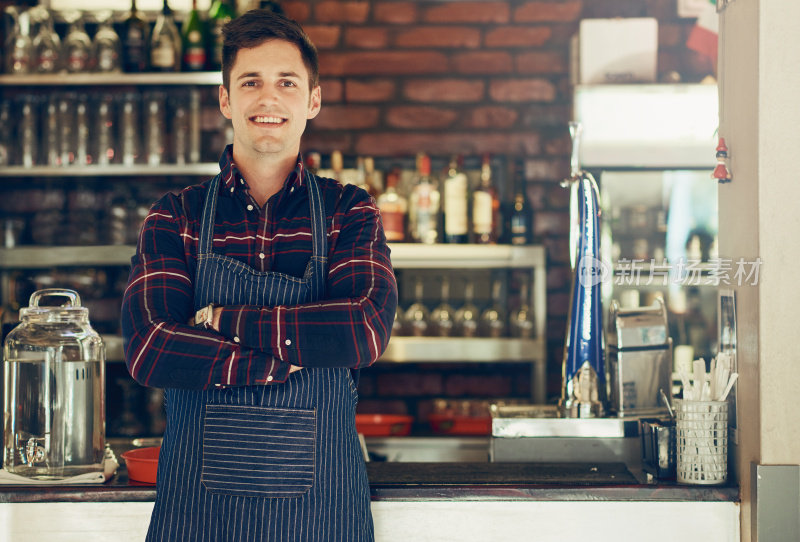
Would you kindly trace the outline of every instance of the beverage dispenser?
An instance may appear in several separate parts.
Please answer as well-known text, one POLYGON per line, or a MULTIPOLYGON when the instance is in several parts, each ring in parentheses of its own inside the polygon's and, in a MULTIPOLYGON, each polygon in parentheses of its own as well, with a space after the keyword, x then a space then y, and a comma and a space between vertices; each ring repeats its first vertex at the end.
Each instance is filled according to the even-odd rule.
POLYGON ((20 310, 20 324, 9 332, 4 343, 4 468, 12 474, 38 480, 58 480, 88 473, 102 471, 105 443, 105 349, 102 339, 90 325, 87 308, 82 306, 78 292, 65 289, 45 289, 34 292, 30 297, 29 306, 20 310), (63 299, 61 306, 47 305, 55 299, 63 299))

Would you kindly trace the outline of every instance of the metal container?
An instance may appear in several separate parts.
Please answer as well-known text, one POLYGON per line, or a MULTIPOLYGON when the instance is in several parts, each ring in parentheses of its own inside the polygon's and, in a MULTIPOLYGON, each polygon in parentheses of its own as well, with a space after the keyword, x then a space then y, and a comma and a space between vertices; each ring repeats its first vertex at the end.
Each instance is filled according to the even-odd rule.
POLYGON ((659 390, 663 389, 669 395, 671 388, 672 360, 672 341, 668 334, 666 307, 662 299, 658 298, 655 306, 621 309, 615 300, 610 309, 607 358, 609 362, 611 410, 620 416, 666 414, 666 408, 660 400, 659 390))
POLYGON ((46 289, 34 292, 30 297, 29 306, 20 310, 20 324, 9 332, 4 343, 4 468, 13 474, 38 480, 56 480, 91 472, 102 471, 105 441, 105 347, 100 337, 89 323, 88 308, 82 307, 78 292, 65 289, 46 289), (47 305, 56 298, 66 300, 59 306, 47 305))

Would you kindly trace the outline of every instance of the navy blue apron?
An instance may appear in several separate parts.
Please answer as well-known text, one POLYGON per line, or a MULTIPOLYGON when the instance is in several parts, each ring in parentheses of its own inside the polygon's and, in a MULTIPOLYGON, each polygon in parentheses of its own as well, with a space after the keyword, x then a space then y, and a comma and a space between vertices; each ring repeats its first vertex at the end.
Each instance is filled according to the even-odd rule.
MULTIPOLYGON (((159 459, 156 500, 147 537, 147 541, 226 541, 369 542, 374 539, 368 480, 355 426, 356 388, 348 368, 308 368, 291 373, 285 383, 258 386, 220 387, 206 391, 167 389, 165 393, 167 424, 159 459)), ((216 204, 220 186, 219 175, 210 184, 202 216, 195 287, 195 309, 207 304, 273 306, 312 302, 323 298, 326 277, 327 249, 326 216, 316 179, 306 173, 308 195, 311 209, 313 254, 302 277, 254 270, 240 261, 212 252, 216 204)))

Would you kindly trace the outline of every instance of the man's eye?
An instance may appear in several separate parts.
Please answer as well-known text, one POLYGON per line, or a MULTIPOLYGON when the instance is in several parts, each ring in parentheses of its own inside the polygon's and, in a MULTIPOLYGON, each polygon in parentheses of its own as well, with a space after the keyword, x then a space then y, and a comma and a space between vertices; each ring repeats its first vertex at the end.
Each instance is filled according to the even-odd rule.
POLYGON ((282 86, 291 87, 293 87, 297 85, 292 81, 287 81, 289 80, 281 82, 282 86))
POLYGON ((243 87, 252 86, 250 87, 255 86, 256 82, 254 81, 245 81, 242 85, 243 87))

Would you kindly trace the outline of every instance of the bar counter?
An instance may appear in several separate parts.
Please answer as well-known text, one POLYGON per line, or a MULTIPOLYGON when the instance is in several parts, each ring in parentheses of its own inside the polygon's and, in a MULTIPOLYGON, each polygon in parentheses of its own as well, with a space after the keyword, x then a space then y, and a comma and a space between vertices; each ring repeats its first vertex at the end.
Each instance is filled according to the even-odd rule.
MULTIPOLYGON (((522 540, 536 533, 539 540, 577 540, 588 535, 592 541, 661 540, 673 542, 677 539, 729 542, 739 540, 739 488, 733 483, 715 486, 684 485, 669 481, 647 482, 641 472, 633 472, 623 463, 377 462, 367 462, 377 542, 522 540)), ((50 540, 92 542, 96 540, 143 541, 156 492, 154 485, 131 481, 123 463, 114 477, 105 484, 73 486, 0 486, 0 540, 24 540, 46 534, 50 540), (48 520, 31 522, 32 517, 48 520)))

